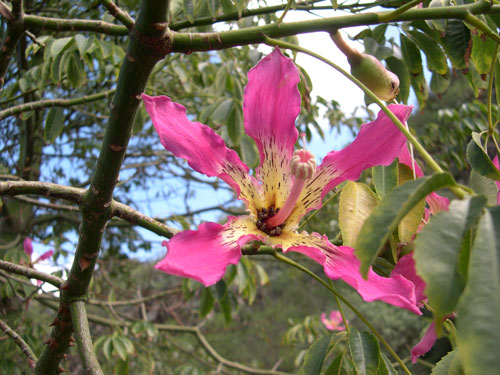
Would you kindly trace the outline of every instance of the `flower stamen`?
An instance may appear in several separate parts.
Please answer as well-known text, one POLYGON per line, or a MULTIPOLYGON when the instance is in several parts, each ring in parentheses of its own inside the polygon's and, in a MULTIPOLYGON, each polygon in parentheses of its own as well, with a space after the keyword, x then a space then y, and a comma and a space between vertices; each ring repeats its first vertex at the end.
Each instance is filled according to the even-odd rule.
POLYGON ((306 150, 302 149, 295 151, 290 164, 291 172, 295 179, 289 195, 283 207, 276 211, 276 214, 269 218, 265 222, 267 228, 274 228, 283 224, 290 214, 299 198, 306 181, 312 177, 316 169, 316 165, 313 154, 306 150))

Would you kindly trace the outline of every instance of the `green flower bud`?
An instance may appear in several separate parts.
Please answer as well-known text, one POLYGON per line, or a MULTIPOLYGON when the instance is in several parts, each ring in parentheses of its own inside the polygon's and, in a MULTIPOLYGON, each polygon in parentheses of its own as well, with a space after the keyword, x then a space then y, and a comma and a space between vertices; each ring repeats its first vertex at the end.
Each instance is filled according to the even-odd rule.
POLYGON ((345 54, 351 67, 351 74, 359 80, 381 100, 388 101, 393 100, 399 92, 399 78, 393 73, 385 68, 383 64, 378 59, 371 55, 363 54, 349 46, 343 39, 338 31, 329 35, 340 50, 345 54))

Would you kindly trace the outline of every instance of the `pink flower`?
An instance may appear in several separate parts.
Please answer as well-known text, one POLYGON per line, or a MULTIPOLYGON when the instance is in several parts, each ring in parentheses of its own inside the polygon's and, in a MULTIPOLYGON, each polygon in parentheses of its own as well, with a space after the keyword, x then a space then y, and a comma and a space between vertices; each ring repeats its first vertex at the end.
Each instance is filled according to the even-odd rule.
MULTIPOLYGON (((167 256, 157 264, 156 268, 173 275, 192 278, 207 286, 215 283, 222 278, 228 265, 238 263, 241 256, 241 246, 256 239, 285 252, 296 251, 310 257, 322 265, 328 277, 343 280, 355 288, 366 301, 381 300, 420 314, 416 301, 413 283, 398 274, 386 279, 371 271, 365 281, 359 273, 360 262, 354 254, 354 249, 346 246, 333 246, 324 235, 296 231, 299 221, 308 211, 320 208, 324 197, 332 188, 346 180, 356 180, 364 169, 377 165, 389 165, 400 153, 406 139, 382 111, 374 122, 363 125, 356 139, 343 150, 328 152, 320 166, 315 167, 314 156, 307 150, 293 150, 298 137, 295 121, 300 111, 301 99, 298 88, 299 74, 293 62, 276 49, 264 58, 250 71, 243 102, 244 126, 247 134, 255 141, 260 153, 260 165, 256 172, 257 179, 249 173, 249 167, 242 162, 236 152, 228 148, 221 137, 206 125, 188 120, 184 107, 165 96, 152 97, 142 94, 143 100, 164 147, 178 157, 184 158, 193 169, 208 176, 217 176, 233 188, 239 199, 243 200, 249 212, 246 216, 230 217, 225 225, 209 222, 201 224, 197 230, 182 231, 162 244, 167 247, 167 256)), ((413 107, 392 104, 389 109, 402 121, 406 121, 413 107)))
POLYGON ((24 252, 29 256, 31 256, 33 252, 33 248, 32 241, 30 237, 26 237, 23 242, 23 244, 24 252))
MULTIPOLYGON (((492 161, 494 165, 497 169, 500 169, 499 160, 498 155, 496 155, 492 161)), ((497 195, 497 205, 500 205, 500 181, 495 181, 496 184, 499 191, 497 195)))
POLYGON ((49 259, 54 253, 54 250, 49 250, 42 254, 34 263, 35 263, 49 259))
MULTIPOLYGON (((328 318, 327 318, 325 313, 322 313, 321 317, 321 321, 325 326, 328 330, 336 330, 341 331, 345 330, 345 328, 341 313, 338 311, 332 310, 330 313, 328 318)), ((348 323, 347 319, 345 323, 348 323)))

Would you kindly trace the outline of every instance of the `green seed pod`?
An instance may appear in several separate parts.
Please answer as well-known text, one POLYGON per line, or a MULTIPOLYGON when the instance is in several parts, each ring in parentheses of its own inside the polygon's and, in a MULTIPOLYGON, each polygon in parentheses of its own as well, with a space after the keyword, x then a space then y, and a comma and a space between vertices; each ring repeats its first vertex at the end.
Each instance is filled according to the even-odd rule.
POLYGON ((351 66, 351 74, 362 82, 366 86, 380 99, 386 101, 394 100, 399 91, 399 78, 393 73, 385 68, 381 62, 372 55, 364 54, 359 54, 357 59, 348 59, 351 66))
POLYGON ((351 74, 364 84, 368 88, 380 99, 386 101, 394 100, 399 91, 399 78, 393 73, 385 68, 383 64, 378 59, 371 55, 363 54, 349 46, 343 39, 338 31, 329 35, 337 46, 346 56, 351 67, 351 74))

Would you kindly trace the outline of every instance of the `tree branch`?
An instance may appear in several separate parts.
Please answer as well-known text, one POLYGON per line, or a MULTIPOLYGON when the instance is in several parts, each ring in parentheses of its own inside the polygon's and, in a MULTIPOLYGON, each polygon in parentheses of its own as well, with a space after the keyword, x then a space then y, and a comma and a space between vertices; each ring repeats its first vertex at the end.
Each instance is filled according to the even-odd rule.
MULTIPOLYGON (((144 90, 151 72, 158 61, 170 52, 168 38, 166 18, 169 0, 142 0, 136 25, 132 32, 129 46, 120 70, 115 94, 110 107, 110 117, 95 170, 88 190, 84 193, 80 206, 83 217, 80 227, 80 232, 74 260, 67 280, 61 288, 61 296, 58 313, 56 319, 58 323, 54 326, 50 338, 57 346, 49 344, 40 357, 36 369, 38 374, 55 375, 59 363, 68 347, 72 329, 71 313, 69 311, 69 303, 82 298, 87 292, 99 252, 106 224, 113 214, 112 199, 113 193, 131 134, 134 118, 141 99, 140 95, 144 90)), ((145 225, 151 224, 147 219, 145 225)))
POLYGON ((84 366, 85 374, 92 375, 104 375, 104 374, 97 359, 94 351, 89 328, 85 306, 85 302, 81 300, 78 300, 71 303, 70 304, 71 315, 76 339, 78 346, 80 357, 84 366))
POLYGON ((63 284, 64 280, 56 276, 47 274, 32 268, 25 267, 17 264, 1 260, 0 261, 0 269, 3 269, 9 272, 47 282, 54 286, 58 288, 63 284))
POLYGON ((2 89, 10 60, 17 44, 21 38, 24 32, 24 26, 22 6, 22 0, 12 0, 12 10, 9 10, 3 2, 0 2, 0 12, 7 23, 7 30, 6 32, 0 48, 0 89, 2 89))
MULTIPOLYGON (((173 32, 173 42, 172 51, 188 53, 200 51, 205 51, 229 48, 243 45, 263 43, 266 37, 277 38, 299 34, 324 31, 330 32, 341 28, 381 24, 388 14, 394 14, 390 12, 374 12, 303 21, 259 26, 216 33, 181 33, 173 32)), ((500 5, 492 5, 486 1, 480 1, 468 5, 433 8, 411 9, 394 18, 391 22, 433 19, 459 19, 466 20, 472 14, 500 13, 500 5)))
POLYGON ((114 24, 102 21, 74 19, 65 19, 28 15, 24 15, 24 24, 26 28, 31 30, 36 29, 40 30, 80 32, 84 31, 115 36, 124 36, 128 34, 128 29, 124 26, 114 24))
POLYGON ((28 359, 28 363, 30 368, 34 369, 37 359, 35 355, 31 349, 28 345, 19 334, 10 328, 4 321, 0 319, 0 329, 12 339, 19 347, 28 359))
POLYGON ((134 26, 134 20, 124 11, 119 8, 113 1, 109 0, 101 0, 102 4, 104 5, 111 15, 112 15, 125 26, 129 29, 132 29, 134 26))
POLYGON ((78 98, 70 99, 60 99, 42 100, 23 104, 11 107, 7 109, 0 111, 0 120, 13 115, 24 112, 34 110, 45 108, 56 107, 69 107, 74 105, 86 103, 99 100, 105 98, 109 97, 114 94, 115 90, 114 89, 106 91, 100 93, 89 95, 78 98))

